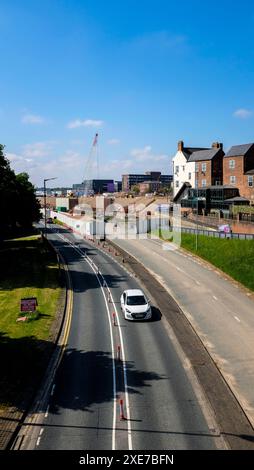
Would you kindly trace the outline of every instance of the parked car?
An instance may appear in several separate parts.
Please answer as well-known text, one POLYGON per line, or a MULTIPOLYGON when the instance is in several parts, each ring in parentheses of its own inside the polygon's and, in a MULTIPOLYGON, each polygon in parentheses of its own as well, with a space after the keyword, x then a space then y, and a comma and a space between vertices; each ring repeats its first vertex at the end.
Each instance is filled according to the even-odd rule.
POLYGON ((142 290, 138 289, 130 289, 123 292, 120 299, 121 308, 124 314, 125 319, 130 320, 147 320, 151 319, 152 315, 151 307, 149 301, 146 297, 142 290))
POLYGON ((226 224, 222 224, 224 225, 219 225, 218 228, 219 232, 229 233, 231 232, 231 228, 230 225, 226 224))

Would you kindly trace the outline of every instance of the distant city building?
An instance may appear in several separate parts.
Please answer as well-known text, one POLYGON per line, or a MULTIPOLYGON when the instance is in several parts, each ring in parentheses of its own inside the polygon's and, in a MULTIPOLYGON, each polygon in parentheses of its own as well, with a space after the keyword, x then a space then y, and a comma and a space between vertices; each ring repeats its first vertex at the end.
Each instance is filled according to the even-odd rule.
POLYGON ((93 179, 89 180, 85 180, 80 184, 73 184, 73 190, 78 191, 78 192, 83 190, 89 194, 102 194, 106 192, 114 192, 114 180, 110 179, 93 179))
POLYGON ((115 181, 114 184, 115 188, 115 192, 121 192, 122 190, 122 181, 115 181))
POLYGON ((162 183, 159 181, 147 181, 145 182, 139 183, 138 186, 140 190, 140 194, 143 194, 157 192, 158 190, 162 188, 162 183))
MULTIPOLYGON (((69 187, 63 187, 47 188, 46 186, 46 194, 49 195, 56 196, 67 195, 71 193, 72 191, 73 190, 69 187)), ((44 195, 44 187, 37 187, 36 190, 36 195, 39 196, 44 195)))
POLYGON ((151 171, 150 171, 143 174, 126 174, 122 175, 122 190, 126 192, 130 191, 132 187, 132 186, 137 185, 140 183, 149 182, 158 182, 162 183, 162 186, 170 186, 173 180, 173 176, 171 175, 162 175, 161 172, 151 171))

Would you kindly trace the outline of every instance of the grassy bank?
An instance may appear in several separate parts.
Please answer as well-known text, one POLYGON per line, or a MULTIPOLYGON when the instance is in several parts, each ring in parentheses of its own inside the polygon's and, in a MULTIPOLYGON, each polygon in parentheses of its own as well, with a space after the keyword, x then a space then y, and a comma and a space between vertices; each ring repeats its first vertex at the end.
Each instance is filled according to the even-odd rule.
POLYGON ((61 221, 58 219, 53 219, 53 223, 59 225, 64 226, 65 224, 61 221))
POLYGON ((51 327, 55 317, 58 305, 61 289, 59 285, 59 274, 55 254, 45 246, 38 235, 5 241, 0 248, 0 333, 0 352, 1 356, 0 371, 0 406, 16 405, 25 398, 28 390, 32 390, 34 384, 38 381, 45 366, 45 355, 49 351, 51 327), (16 322, 20 315, 20 299, 24 297, 36 297, 38 302, 38 313, 25 321, 16 322))
POLYGON ((250 289, 254 291, 254 242, 251 240, 225 239, 220 239, 198 235, 198 250, 196 250, 196 236, 191 234, 182 234, 182 247, 198 255, 211 263, 250 289))
MULTIPOLYGON (((225 239, 214 238, 201 235, 198 235, 198 248, 196 251, 196 235, 183 233, 181 237, 181 247, 195 254, 208 261, 245 286, 254 291, 254 242, 251 240, 225 239)), ((156 235, 165 240, 169 240, 172 239, 172 232, 165 231, 154 232, 156 235)))

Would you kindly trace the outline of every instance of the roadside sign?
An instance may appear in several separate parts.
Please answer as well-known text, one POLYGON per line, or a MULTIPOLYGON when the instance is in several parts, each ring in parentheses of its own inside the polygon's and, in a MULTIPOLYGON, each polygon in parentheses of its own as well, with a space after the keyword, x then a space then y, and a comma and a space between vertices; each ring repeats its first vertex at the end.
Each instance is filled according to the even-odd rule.
POLYGON ((20 311, 23 312, 32 312, 36 310, 36 306, 38 305, 36 297, 32 297, 30 298, 22 298, 21 301, 21 306, 20 311))

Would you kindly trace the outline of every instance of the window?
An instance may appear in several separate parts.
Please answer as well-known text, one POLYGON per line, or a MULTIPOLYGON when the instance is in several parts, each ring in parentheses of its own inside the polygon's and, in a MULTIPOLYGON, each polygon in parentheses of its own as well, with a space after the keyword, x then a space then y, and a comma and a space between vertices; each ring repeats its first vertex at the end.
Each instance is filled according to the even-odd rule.
POLYGON ((248 185, 249 187, 253 187, 253 177, 254 176, 250 175, 248 177, 248 185))
POLYGON ((188 179, 191 180, 191 172, 189 172, 188 175, 188 179))
POLYGON ((202 163, 202 172, 206 172, 206 163, 202 163))
POLYGON ((179 166, 176 166, 175 169, 175 173, 178 174, 179 172, 179 166))
POLYGON ((230 182, 231 184, 235 184, 236 182, 236 176, 230 176, 230 182))
POLYGON ((197 163, 195 163, 195 171, 198 172, 199 170, 199 164, 197 163))
POLYGON ((137 306, 146 305, 147 303, 145 297, 141 295, 137 295, 139 296, 131 296, 127 297, 127 301, 126 304, 132 306, 137 306))
POLYGON ((206 179, 202 179, 202 187, 206 187, 206 179))
POLYGON ((177 179, 176 184, 177 189, 179 186, 179 181, 177 179))
POLYGON ((235 160, 229 160, 229 167, 230 169, 234 169, 235 167, 235 160))
POLYGON ((183 164, 182 168, 184 172, 185 170, 185 166, 183 164))

